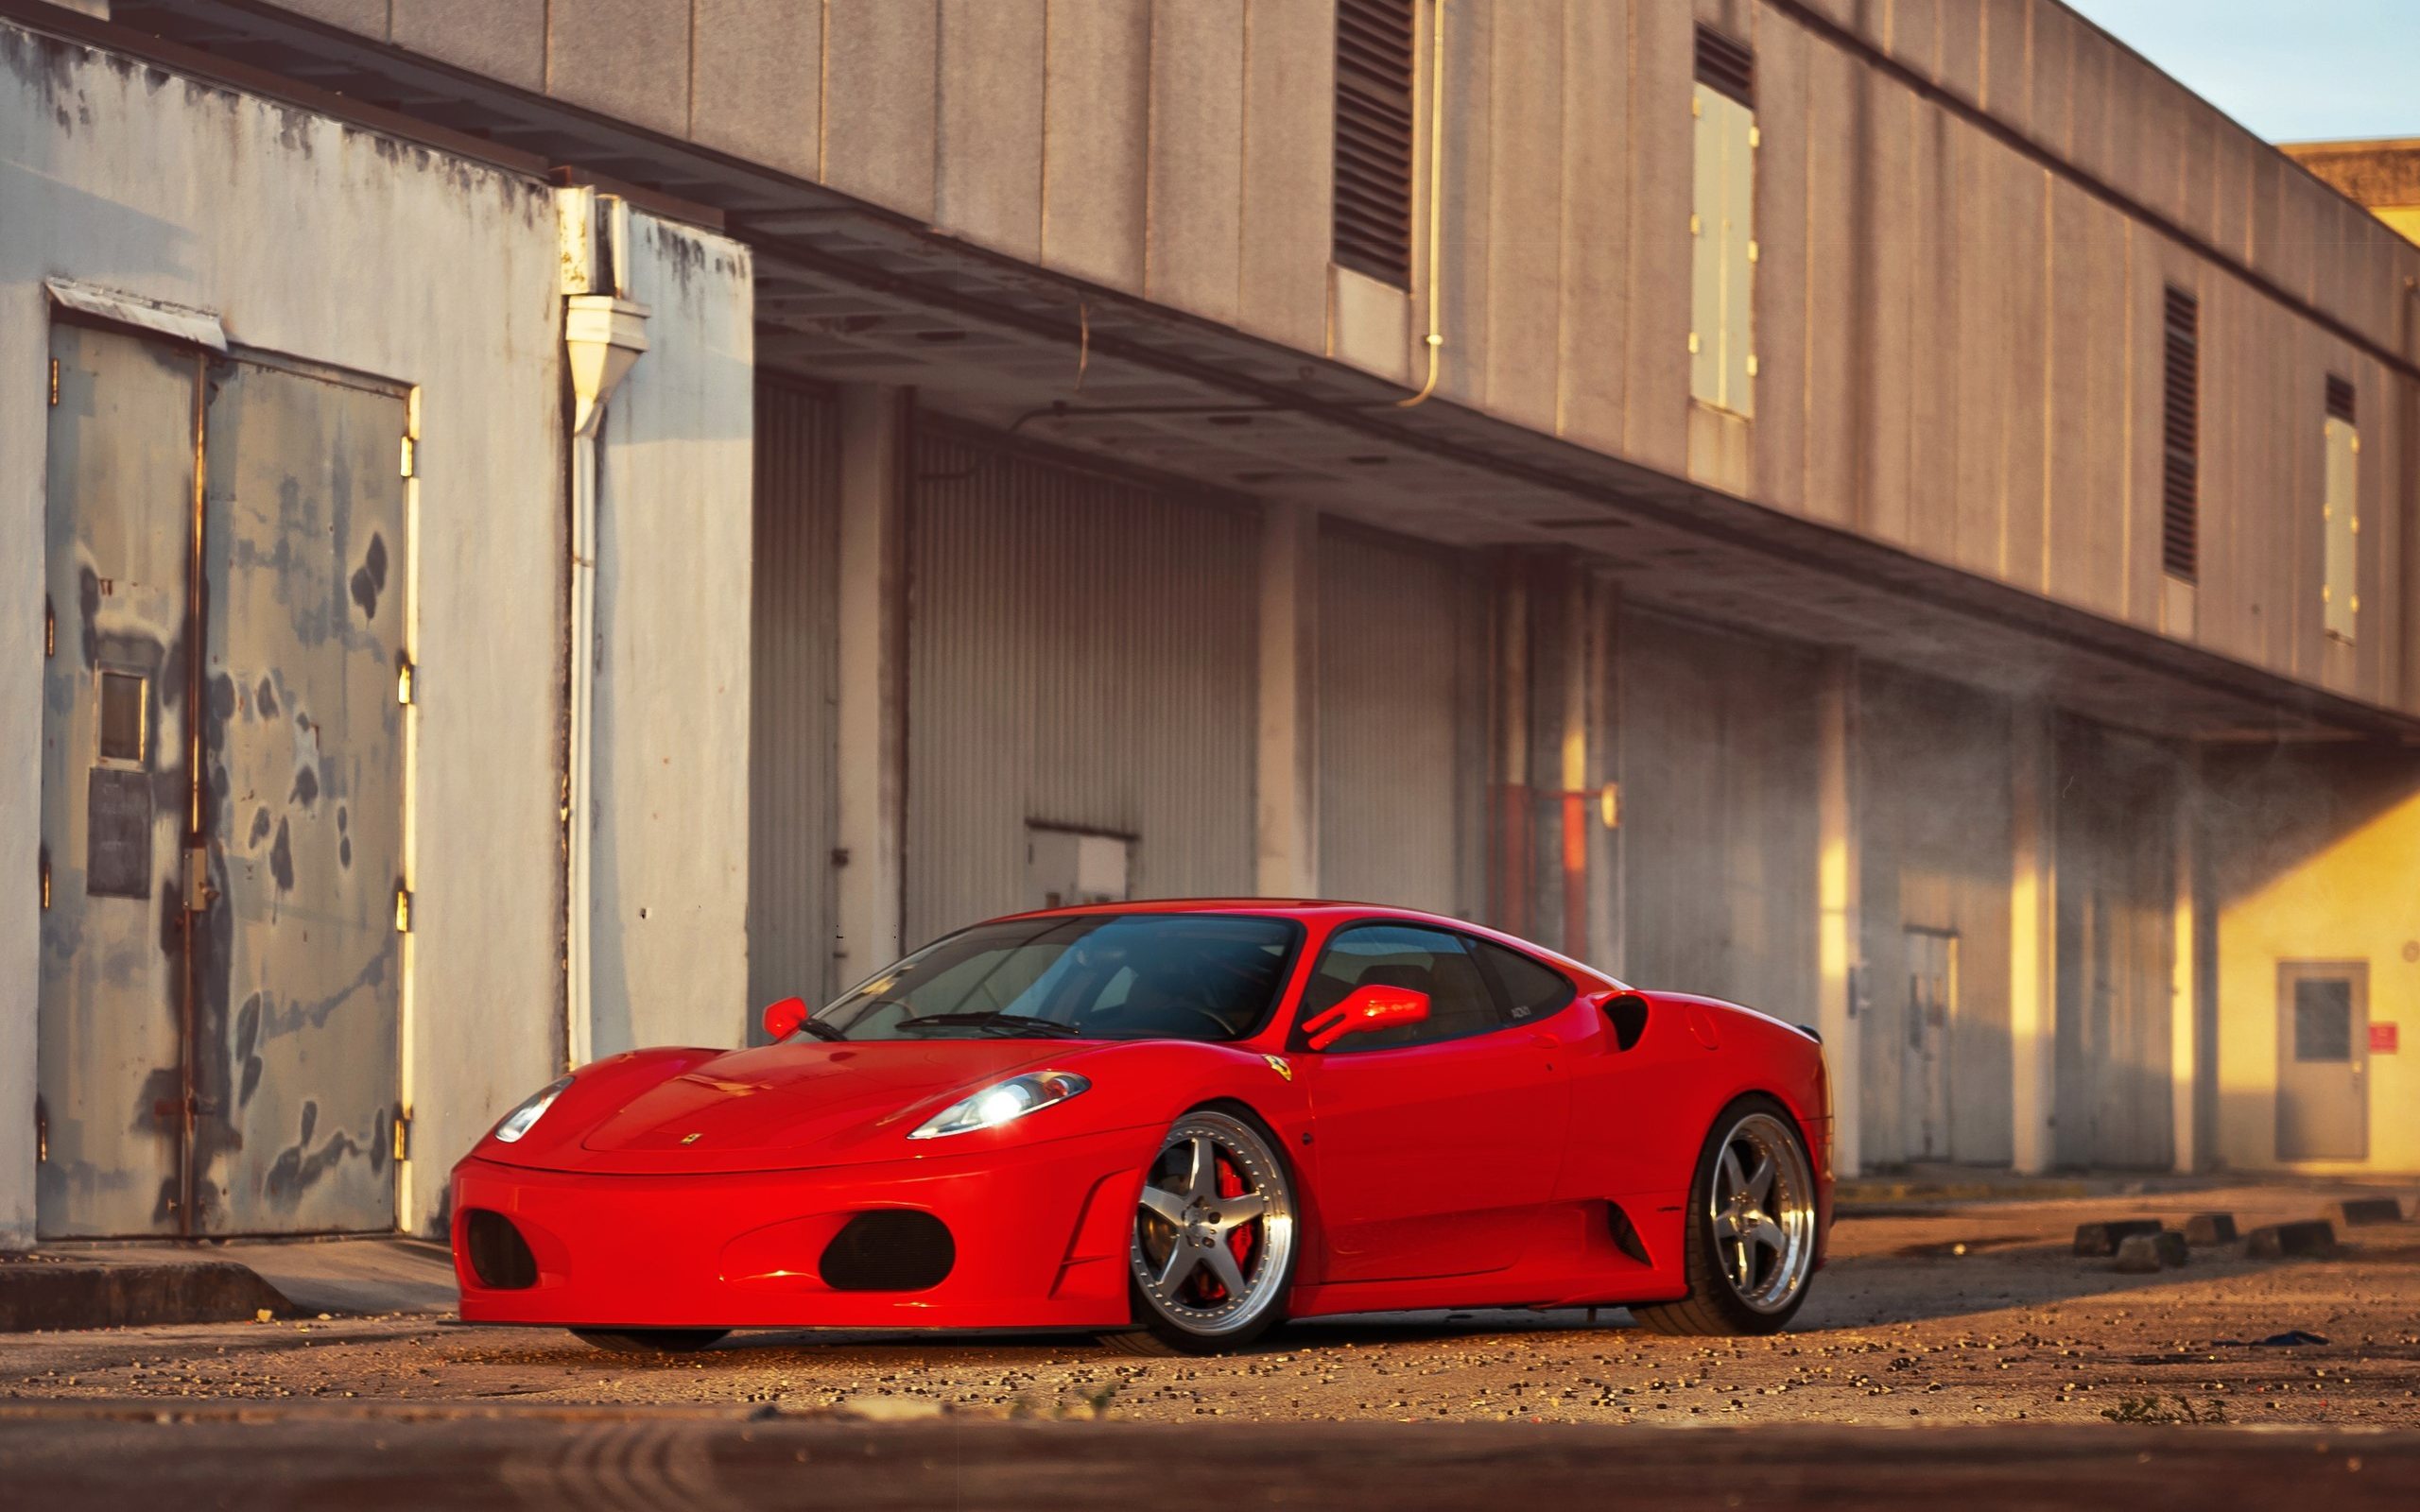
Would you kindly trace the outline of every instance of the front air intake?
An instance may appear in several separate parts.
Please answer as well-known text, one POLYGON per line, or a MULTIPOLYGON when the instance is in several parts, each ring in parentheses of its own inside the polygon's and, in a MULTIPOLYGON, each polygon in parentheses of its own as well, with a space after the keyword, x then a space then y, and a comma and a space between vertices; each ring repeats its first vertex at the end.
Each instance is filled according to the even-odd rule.
POLYGON ((482 1286, 497 1290, 519 1290, 533 1287, 540 1278, 535 1257, 518 1229, 504 1215, 491 1211, 473 1209, 465 1214, 465 1248, 471 1268, 482 1286))
POLYGON ((947 1278, 955 1264, 955 1241, 946 1226, 931 1214, 913 1211, 890 1210, 860 1212, 851 1218, 824 1249, 819 1267, 821 1280, 836 1292, 910 1292, 930 1289, 947 1278))

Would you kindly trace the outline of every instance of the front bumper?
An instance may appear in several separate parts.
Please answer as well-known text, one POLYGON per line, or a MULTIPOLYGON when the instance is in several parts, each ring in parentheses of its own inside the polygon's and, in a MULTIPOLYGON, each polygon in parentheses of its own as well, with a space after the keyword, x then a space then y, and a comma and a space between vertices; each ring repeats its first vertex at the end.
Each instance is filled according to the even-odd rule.
POLYGON ((527 1169, 467 1157, 451 1176, 452 1247, 466 1321, 603 1328, 863 1327, 882 1328, 1115 1327, 1130 1322, 1127 1251, 1143 1167, 1156 1149, 1156 1130, 1135 1128, 983 1151, 835 1168, 697 1176, 624 1176, 527 1169), (946 1277, 924 1290, 836 1290, 821 1275, 823 1251, 856 1213, 902 1210, 931 1214, 948 1228, 955 1255, 946 1277), (468 1224, 474 1211, 503 1214, 535 1259, 535 1283, 514 1288, 484 1285, 471 1259, 468 1224))

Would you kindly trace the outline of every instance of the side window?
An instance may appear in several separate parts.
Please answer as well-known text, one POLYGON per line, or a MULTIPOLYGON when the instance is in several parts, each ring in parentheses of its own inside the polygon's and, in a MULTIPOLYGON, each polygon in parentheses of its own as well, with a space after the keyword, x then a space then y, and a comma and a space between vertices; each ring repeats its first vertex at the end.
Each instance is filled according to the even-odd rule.
POLYGON ((1471 948, 1502 1002, 1508 1021, 1514 1023, 1536 1022, 1566 1006, 1576 993, 1572 983, 1559 971, 1518 952, 1486 941, 1472 941, 1471 948))
POLYGON ((1299 1024, 1337 1005, 1357 988, 1374 985, 1414 988, 1430 996, 1430 1016, 1426 1022, 1350 1036, 1333 1045, 1331 1053, 1354 1053, 1425 1044, 1483 1033, 1502 1025, 1495 1003, 1465 941, 1456 935, 1417 926, 1375 924, 1350 927, 1332 936, 1305 990, 1295 1022, 1299 1024))

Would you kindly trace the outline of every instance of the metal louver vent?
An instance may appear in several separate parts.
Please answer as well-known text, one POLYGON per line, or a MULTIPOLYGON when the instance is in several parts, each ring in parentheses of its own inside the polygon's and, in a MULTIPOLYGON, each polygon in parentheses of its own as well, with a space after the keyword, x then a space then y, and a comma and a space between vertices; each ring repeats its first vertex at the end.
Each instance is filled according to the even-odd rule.
POLYGON ((2170 285, 2165 290, 2162 508, 2162 562, 2167 574, 2188 582, 2197 579, 2198 568, 2198 301, 2191 295, 2170 285))
POLYGON ((1414 0, 1337 0, 1333 259, 1338 265, 1406 289, 1409 287, 1413 141, 1414 0))
POLYGON ((2352 424, 2356 423, 2356 393, 2353 383, 2343 378, 2331 374, 2325 378, 2325 411, 2328 417, 2352 424))
POLYGON ((1753 109, 1754 105, 1754 55, 1748 46, 1701 24, 1696 27, 1695 80, 1753 109))

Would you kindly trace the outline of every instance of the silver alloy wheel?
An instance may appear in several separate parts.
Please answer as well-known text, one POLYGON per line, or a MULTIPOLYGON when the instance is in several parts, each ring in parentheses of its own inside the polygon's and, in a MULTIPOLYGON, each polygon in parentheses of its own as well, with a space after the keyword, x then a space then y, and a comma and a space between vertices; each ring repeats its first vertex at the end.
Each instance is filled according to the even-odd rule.
POLYGON ((1245 1331, 1277 1302, 1289 1270, 1296 1226, 1287 1177, 1275 1153, 1257 1130, 1231 1115, 1206 1110, 1186 1114, 1171 1127, 1141 1190, 1131 1246, 1132 1276, 1147 1302, 1167 1322, 1196 1336, 1218 1337, 1245 1331))
POLYGON ((1761 1314, 1775 1313, 1789 1305, 1804 1285, 1812 1267, 1816 1224, 1815 1192, 1805 1146, 1787 1124, 1771 1113, 1756 1111, 1742 1116, 1723 1137, 1709 1191, 1708 1217, 1712 1223, 1716 1264, 1741 1303, 1761 1314))

